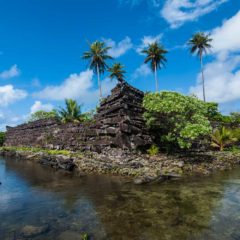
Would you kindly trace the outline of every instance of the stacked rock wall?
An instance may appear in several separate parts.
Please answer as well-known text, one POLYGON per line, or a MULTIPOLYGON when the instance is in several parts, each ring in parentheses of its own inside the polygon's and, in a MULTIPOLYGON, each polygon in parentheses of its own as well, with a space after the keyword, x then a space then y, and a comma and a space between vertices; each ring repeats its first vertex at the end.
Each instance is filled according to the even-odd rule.
POLYGON ((5 146, 26 146, 46 148, 56 149, 79 150, 91 150, 100 152, 106 147, 112 147, 126 149, 134 149, 148 147, 152 142, 151 138, 146 128, 145 123, 142 117, 143 112, 142 103, 144 93, 134 88, 125 82, 124 83, 118 84, 112 91, 111 95, 101 102, 99 109, 92 122, 84 123, 72 123, 62 124, 58 119, 48 119, 40 120, 15 127, 7 127, 5 146))

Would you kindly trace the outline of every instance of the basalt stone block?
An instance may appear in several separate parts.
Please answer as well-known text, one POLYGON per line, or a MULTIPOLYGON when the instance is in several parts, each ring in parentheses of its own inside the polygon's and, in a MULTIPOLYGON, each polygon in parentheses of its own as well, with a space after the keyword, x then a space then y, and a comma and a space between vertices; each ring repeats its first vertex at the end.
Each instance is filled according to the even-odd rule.
MULTIPOLYGON (((82 150, 90 150, 100 152, 106 147, 127 149, 131 150, 140 147, 145 147, 151 144, 151 136, 148 131, 142 116, 144 111, 142 107, 142 101, 144 96, 143 92, 131 86, 125 82, 119 84, 112 90, 111 95, 102 101, 97 113, 94 117, 94 121, 89 123, 71 123, 63 124, 57 119, 44 119, 14 127, 7 127, 5 146, 22 146, 43 147, 55 149, 82 150)), ((56 162, 52 164, 57 166, 56 162)))

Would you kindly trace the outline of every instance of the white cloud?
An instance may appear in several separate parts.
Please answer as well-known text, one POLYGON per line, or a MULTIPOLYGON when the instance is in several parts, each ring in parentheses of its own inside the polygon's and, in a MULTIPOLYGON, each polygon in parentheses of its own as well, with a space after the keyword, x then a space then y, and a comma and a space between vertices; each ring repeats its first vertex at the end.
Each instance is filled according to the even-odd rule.
POLYGON ((13 127, 22 123, 26 121, 28 117, 28 115, 24 115, 20 116, 21 115, 16 115, 16 114, 8 110, 5 110, 3 114, 0 110, 0 131, 4 131, 6 130, 6 126, 11 126, 13 127))
POLYGON ((137 47, 136 51, 138 52, 136 53, 142 54, 141 52, 144 48, 148 47, 148 45, 153 43, 157 41, 158 43, 162 37, 162 34, 159 34, 155 36, 144 36, 141 40, 141 44, 137 47))
POLYGON ((42 104, 42 102, 40 101, 34 101, 36 102, 32 105, 31 110, 31 114, 36 112, 40 110, 47 111, 51 111, 53 109, 53 105, 51 104, 42 104))
MULTIPOLYGON (((240 11, 235 16, 223 22, 222 26, 216 28, 211 31, 211 36, 213 39, 213 49, 212 53, 214 57, 214 60, 206 65, 204 71, 205 76, 206 94, 208 101, 215 101, 221 103, 236 101, 240 99, 240 58, 237 54, 240 50, 240 32, 238 31, 239 27, 240 17, 240 11)), ((190 88, 190 92, 194 93, 202 98, 202 89, 201 76, 199 73, 196 85, 190 88)))
MULTIPOLYGON (((204 73, 205 73, 206 84, 205 84, 207 100, 210 101, 215 101, 221 103, 235 100, 240 99, 240 57, 236 56, 226 59, 227 60, 218 59, 206 65, 204 73)), ((198 77, 197 86, 191 87, 190 92, 195 93, 198 97, 202 99, 202 90, 201 73, 198 77)))
POLYGON ((13 85, 6 85, 4 86, 0 86, 0 106, 6 106, 14 102, 22 99, 26 97, 27 96, 27 92, 23 90, 17 89, 14 88, 13 85))
POLYGON ((171 28, 175 28, 179 27, 185 23, 185 22, 194 21, 198 19, 198 18, 211 12, 217 9, 219 6, 228 1, 229 0, 167 0, 164 5, 161 11, 161 16, 170 24, 171 28))
POLYGON ((18 65, 13 65, 11 68, 0 73, 0 78, 3 79, 7 79, 19 76, 20 75, 20 71, 18 67, 16 66, 18 65))
MULTIPOLYGON (((91 70, 87 70, 78 74, 72 74, 65 80, 59 85, 53 86, 48 86, 44 89, 41 91, 34 94, 34 96, 40 98, 40 99, 57 100, 63 100, 67 98, 70 98, 78 100, 83 103, 86 104, 93 104, 97 102, 99 98, 98 94, 98 89, 94 88, 93 76, 93 72, 91 70)), ((104 95, 108 94, 111 88, 113 87, 114 83, 109 81, 110 80, 106 79, 102 81, 102 87, 103 93, 104 95)))
POLYGON ((111 47, 112 48, 108 51, 109 55, 113 57, 113 58, 117 58, 123 55, 129 50, 133 47, 133 45, 130 38, 129 37, 125 37, 124 39, 117 43, 111 39, 103 39, 107 46, 111 47))
POLYGON ((222 26, 217 28, 212 31, 211 37, 213 38, 213 43, 212 41, 213 47, 213 52, 218 54, 221 53, 226 52, 230 53, 231 52, 240 51, 240 10, 238 13, 231 18, 224 22, 222 26))
POLYGON ((150 68, 147 64, 143 64, 138 68, 136 69, 132 75, 132 78, 135 79, 143 77, 146 77, 152 74, 152 72, 150 68))

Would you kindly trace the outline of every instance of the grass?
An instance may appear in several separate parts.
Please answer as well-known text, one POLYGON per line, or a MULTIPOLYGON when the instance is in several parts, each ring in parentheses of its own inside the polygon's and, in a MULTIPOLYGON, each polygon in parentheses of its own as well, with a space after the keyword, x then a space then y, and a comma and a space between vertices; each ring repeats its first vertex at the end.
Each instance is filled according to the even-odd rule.
POLYGON ((49 155, 56 155, 73 156, 79 156, 83 154, 80 152, 73 152, 66 150, 57 150, 47 149, 31 147, 1 147, 0 150, 9 151, 19 151, 35 153, 45 153, 49 155))

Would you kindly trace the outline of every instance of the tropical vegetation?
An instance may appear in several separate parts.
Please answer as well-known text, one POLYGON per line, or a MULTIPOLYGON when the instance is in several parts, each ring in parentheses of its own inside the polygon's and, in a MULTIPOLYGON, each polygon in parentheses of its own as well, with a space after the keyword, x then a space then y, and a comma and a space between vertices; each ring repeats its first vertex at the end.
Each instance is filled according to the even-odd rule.
POLYGON ((206 54, 208 49, 209 50, 212 46, 211 45, 212 40, 209 35, 202 32, 197 32, 199 33, 194 34, 188 43, 190 47, 190 51, 193 55, 194 54, 196 53, 200 60, 202 77, 203 96, 204 103, 205 102, 206 102, 205 83, 204 75, 203 60, 203 54, 206 54))
POLYGON ((102 98, 102 92, 100 76, 102 74, 108 69, 107 60, 114 59, 109 55, 108 54, 109 49, 110 51, 110 47, 106 46, 104 42, 96 41, 89 45, 90 50, 84 53, 82 58, 89 61, 89 68, 92 69, 95 74, 97 74, 98 79, 98 83, 99 91, 100 98, 102 98))
POLYGON ((211 146, 220 150, 221 151, 222 151, 226 148, 224 147, 230 146, 238 140, 237 137, 235 137, 234 131, 223 126, 219 129, 215 129, 211 135, 212 141, 211 146))
POLYGON ((161 44, 156 41, 150 44, 149 44, 147 48, 142 50, 142 53, 146 55, 146 57, 144 61, 145 65, 149 63, 152 71, 153 71, 155 75, 156 93, 158 90, 158 81, 157 70, 162 68, 165 64, 167 61, 166 57, 165 56, 168 52, 161 44))
POLYGON ((72 122, 78 123, 79 122, 84 122, 86 119, 87 118, 85 114, 82 114, 81 107, 75 100, 71 99, 66 99, 65 102, 65 108, 60 107, 58 111, 58 115, 63 123, 72 122))
POLYGON ((29 120, 29 122, 31 122, 43 119, 56 118, 58 117, 57 111, 56 110, 48 111, 41 110, 37 111, 31 114, 29 120))
MULTIPOLYGON (((164 67, 167 62, 166 54, 169 53, 160 42, 156 41, 149 44, 146 48, 141 51, 145 56, 144 63, 149 65, 155 77, 156 93, 146 93, 143 102, 143 106, 145 110, 144 118, 150 131, 155 135, 155 143, 146 151, 150 155, 154 155, 158 154, 160 150, 165 149, 168 151, 173 150, 189 150, 203 145, 208 148, 217 149, 221 151, 232 148, 238 148, 240 145, 240 112, 234 112, 227 116, 221 114, 218 108, 218 104, 213 102, 206 102, 205 81, 204 75, 203 58, 207 51, 211 49, 211 44, 212 40, 209 34, 198 32, 192 36, 188 43, 191 53, 196 55, 200 58, 203 93, 203 101, 194 96, 188 96, 175 92, 163 91, 158 93, 158 76, 157 71, 164 67)), ((109 65, 108 61, 114 59, 109 53, 111 47, 107 46, 105 42, 97 41, 89 44, 89 50, 83 53, 82 58, 89 61, 88 67, 97 75, 100 99, 100 103, 103 99, 100 76, 108 70, 108 76, 111 80, 115 79, 120 83, 124 82, 126 73, 124 65, 119 62, 109 65)), ((88 121, 93 119, 95 111, 83 113, 81 107, 76 100, 70 99, 65 99, 65 108, 61 107, 58 110, 46 111, 41 110, 31 114, 29 121, 34 121, 42 119, 55 118, 60 119, 63 123, 72 122, 76 123, 88 121)), ((0 145, 4 143, 5 133, 0 132, 0 145)))
POLYGON ((0 146, 3 146, 5 139, 5 132, 0 132, 0 146))
POLYGON ((208 105, 202 101, 193 96, 185 96, 179 93, 175 92, 167 92, 166 91, 159 93, 150 93, 146 94, 144 98, 143 105, 145 109, 144 117, 149 127, 157 137, 160 146, 180 148, 181 149, 187 149, 191 148, 194 143, 199 140, 209 136, 211 134, 212 128, 210 122, 208 118, 208 105))
POLYGON ((117 79, 117 81, 121 83, 125 81, 125 75, 123 75, 127 72, 124 70, 124 66, 120 63, 116 63, 114 64, 113 65, 113 66, 108 68, 109 73, 110 73, 109 77, 111 78, 109 79, 117 79))

